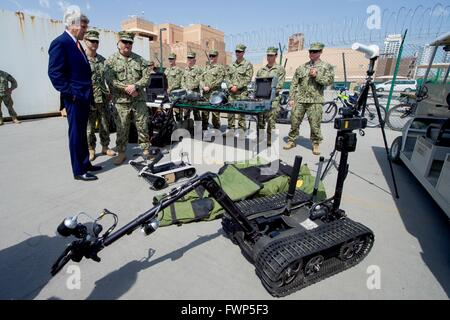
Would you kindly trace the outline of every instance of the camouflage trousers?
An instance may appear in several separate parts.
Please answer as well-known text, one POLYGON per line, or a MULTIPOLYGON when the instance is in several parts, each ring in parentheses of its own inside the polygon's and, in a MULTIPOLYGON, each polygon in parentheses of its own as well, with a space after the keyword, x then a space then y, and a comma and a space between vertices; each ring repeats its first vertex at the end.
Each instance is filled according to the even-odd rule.
MULTIPOLYGON (((194 120, 195 121, 200 121, 202 120, 201 113, 199 110, 193 110, 194 120)), ((187 109, 185 110, 184 111, 184 120, 185 120, 189 119, 191 114, 191 110, 187 109)), ((197 92, 198 94, 198 90, 192 90, 190 91, 197 92)))
POLYGON ((288 140, 294 143, 299 134, 299 127, 304 118, 305 114, 307 114, 310 127, 310 139, 313 144, 319 144, 323 139, 321 133, 322 108, 322 104, 307 104, 297 103, 291 114, 291 129, 289 133, 288 140))
POLYGON ((138 141, 141 149, 145 150, 150 148, 148 124, 149 118, 149 110, 144 101, 140 101, 124 104, 120 103, 116 103, 117 117, 116 115, 117 138, 117 152, 125 152, 129 136, 130 125, 132 121, 135 123, 138 134, 138 141))
MULTIPOLYGON (((173 108, 173 114, 176 121, 179 122, 183 119, 181 119, 181 114, 183 114, 183 110, 180 110, 180 108, 173 108)), ((171 91, 177 90, 181 88, 175 88, 177 89, 172 89, 171 91)), ((170 95, 170 92, 167 93, 170 95)))
POLYGON ((181 110, 179 109, 181 108, 174 108, 173 111, 174 116, 176 121, 179 122, 181 121, 181 115, 183 111, 181 110))
POLYGON ((0 95, 0 118, 2 118, 2 113, 1 108, 2 102, 4 103, 7 108, 8 111, 10 116, 13 117, 17 117, 17 114, 13 108, 13 101, 10 95, 0 95))
POLYGON ((280 111, 280 97, 276 97, 274 101, 272 103, 272 107, 267 113, 258 116, 259 128, 260 129, 264 129, 266 126, 266 121, 267 123, 267 131, 270 135, 270 132, 276 128, 276 120, 280 111))
MULTIPOLYGON (((210 111, 202 111, 201 115, 202 121, 202 128, 203 130, 207 130, 208 128, 210 111)), ((221 124, 220 119, 220 112, 212 112, 212 120, 213 128, 218 129, 220 129, 221 124)), ((203 96, 208 102, 212 93, 204 93, 203 96)), ((211 89, 211 92, 215 91, 211 89)))
MULTIPOLYGON (((212 112, 212 120, 213 128, 218 129, 220 129, 221 124, 220 119, 220 112, 212 112)), ((207 130, 209 121, 209 116, 210 112, 208 111, 202 111, 202 128, 203 130, 207 130)))
POLYGON ((98 123, 99 127, 99 131, 100 141, 102 147, 108 147, 110 142, 109 121, 109 114, 105 103, 97 103, 91 107, 89 114, 88 125, 87 129, 88 143, 89 149, 95 149, 97 139, 95 133, 96 124, 98 123))
MULTIPOLYGON (((242 92, 242 93, 234 95, 235 94, 230 94, 229 99, 230 102, 237 100, 246 99, 248 99, 248 92, 242 92)), ((238 118, 238 128, 244 130, 246 130, 246 126, 245 115, 239 113, 238 118)), ((235 120, 236 116, 237 115, 229 113, 231 114, 228 114, 228 129, 234 129, 235 127, 235 120)))
MULTIPOLYGON (((194 120, 195 121, 201 121, 202 119, 201 114, 199 110, 193 110, 194 120)), ((190 118, 191 110, 185 110, 184 117, 185 121, 186 120, 190 118)))

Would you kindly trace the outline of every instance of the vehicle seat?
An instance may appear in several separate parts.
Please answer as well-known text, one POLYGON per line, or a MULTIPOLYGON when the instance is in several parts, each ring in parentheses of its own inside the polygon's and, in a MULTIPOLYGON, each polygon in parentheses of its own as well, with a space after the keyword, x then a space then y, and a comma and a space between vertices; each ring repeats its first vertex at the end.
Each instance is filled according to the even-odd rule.
POLYGON ((408 98, 414 100, 418 99, 417 98, 416 93, 414 92, 401 92, 400 95, 400 97, 408 98))
POLYGON ((450 118, 441 124, 430 124, 427 128, 426 134, 426 138, 432 142, 433 144, 437 146, 450 147, 450 118))

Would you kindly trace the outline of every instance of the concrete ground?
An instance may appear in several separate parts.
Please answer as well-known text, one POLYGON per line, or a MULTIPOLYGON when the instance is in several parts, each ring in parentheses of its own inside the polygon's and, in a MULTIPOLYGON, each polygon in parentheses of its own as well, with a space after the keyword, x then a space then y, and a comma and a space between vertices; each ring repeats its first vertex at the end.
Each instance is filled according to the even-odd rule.
MULTIPOLYGON (((115 167, 107 156, 99 156, 93 163, 105 166, 97 182, 76 182, 71 175, 67 133, 67 121, 61 117, 26 122, 19 125, 6 124, 0 128, 0 218, 0 299, 199 299, 204 300, 227 299, 271 299, 254 272, 254 267, 242 255, 238 247, 223 236, 220 221, 195 223, 182 226, 163 227, 147 238, 137 231, 100 252, 101 263, 83 259, 79 264, 71 262, 56 277, 50 278, 50 266, 69 241, 55 235, 56 226, 66 217, 82 211, 95 217, 104 207, 120 215, 119 228, 141 213, 152 207, 152 198, 155 194, 130 165, 115 167), (80 283, 74 280, 78 273, 79 266, 80 283)), ((355 267, 288 296, 282 299, 448 299, 450 292, 450 229, 447 217, 415 179, 403 166, 394 165, 400 193, 400 200, 392 198, 392 185, 380 129, 366 129, 366 137, 359 137, 357 151, 350 154, 350 173, 346 182, 342 205, 349 217, 370 227, 375 235, 374 247, 368 257, 355 267)), ((297 148, 288 151, 280 150, 280 158, 290 164, 298 153, 314 171, 318 159, 310 151, 308 123, 303 122, 297 148)), ((323 156, 328 157, 334 146, 336 132, 329 123, 323 126, 324 143, 321 147, 323 156)), ((199 173, 218 170, 224 158, 210 153, 205 159, 211 163, 196 165, 199 173)), ((337 169, 333 167, 325 182, 328 193, 333 194, 337 169)), ((201 144, 194 149, 197 160, 203 145, 203 153, 214 144, 201 144)), ((278 125, 279 137, 285 137, 290 129, 285 125, 278 125)), ((139 150, 134 144, 128 148, 129 159, 139 150)), ((399 134, 388 130, 387 135, 389 143, 399 134)), ((225 157, 232 160, 232 148, 227 148, 225 157)), ((242 150, 235 155, 242 158, 242 150)))

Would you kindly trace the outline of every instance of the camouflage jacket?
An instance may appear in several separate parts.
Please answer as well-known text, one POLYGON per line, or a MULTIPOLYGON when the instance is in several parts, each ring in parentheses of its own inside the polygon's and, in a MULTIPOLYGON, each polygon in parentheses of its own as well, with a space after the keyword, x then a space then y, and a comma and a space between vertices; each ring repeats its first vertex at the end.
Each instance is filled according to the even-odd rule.
POLYGON ((3 96, 7 95, 7 89, 11 89, 13 90, 17 88, 18 86, 17 82, 13 76, 12 76, 8 73, 0 70, 0 96, 3 96), (9 87, 9 82, 11 82, 11 87, 9 87))
POLYGON ((106 101, 105 96, 109 94, 109 90, 106 84, 105 75, 105 63, 106 59, 98 53, 95 57, 88 57, 88 61, 89 61, 92 73, 93 92, 95 103, 105 103, 106 101))
POLYGON ((225 81, 227 74, 226 75, 226 70, 224 66, 220 64, 211 64, 206 67, 204 72, 201 78, 200 85, 203 89, 203 87, 208 87, 210 88, 210 92, 220 89, 220 86, 223 81, 225 81))
POLYGON ((239 91, 243 91, 243 92, 247 91, 247 85, 251 82, 253 75, 253 68, 252 64, 248 61, 244 59, 244 60, 239 63, 236 61, 231 65, 229 66, 228 71, 228 77, 227 81, 230 87, 236 85, 239 91))
POLYGON ((267 65, 258 70, 256 77, 258 78, 262 78, 277 77, 278 81, 277 86, 277 92, 278 92, 282 89, 284 85, 286 72, 284 68, 280 65, 278 64, 274 64, 271 68, 267 65))
POLYGON ((117 52, 107 59, 106 64, 106 73, 105 71, 106 80, 113 95, 114 103, 128 103, 146 100, 145 89, 148 86, 150 77, 148 65, 147 61, 137 54, 133 53, 127 58, 117 52), (125 92, 125 88, 129 85, 135 85, 139 95, 134 98, 129 95, 125 92))
POLYGON ((203 71, 200 67, 196 66, 192 67, 193 68, 186 67, 183 73, 181 81, 181 86, 183 89, 190 90, 199 91, 200 87, 200 82, 203 71))
POLYGON ((317 70, 317 74, 316 78, 309 77, 310 65, 310 61, 297 68, 293 77, 289 94, 288 95, 298 103, 323 103, 324 101, 323 93, 325 88, 333 83, 334 79, 334 70, 331 65, 323 61, 319 61, 315 66, 317 70))
POLYGON ((179 68, 175 66, 176 67, 170 67, 165 70, 165 74, 167 78, 168 84, 168 93, 169 93, 174 90, 179 89, 182 87, 181 82, 183 74, 183 71, 179 68))

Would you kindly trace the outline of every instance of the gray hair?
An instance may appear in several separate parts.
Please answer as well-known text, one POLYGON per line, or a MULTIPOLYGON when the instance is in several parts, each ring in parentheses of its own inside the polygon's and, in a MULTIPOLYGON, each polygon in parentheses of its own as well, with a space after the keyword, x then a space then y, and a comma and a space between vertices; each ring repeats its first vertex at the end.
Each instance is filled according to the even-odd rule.
POLYGON ((88 24, 89 20, 87 16, 81 13, 81 11, 79 7, 74 5, 67 7, 64 14, 63 21, 66 28, 66 29, 73 25, 75 25, 79 26, 82 22, 88 24))

